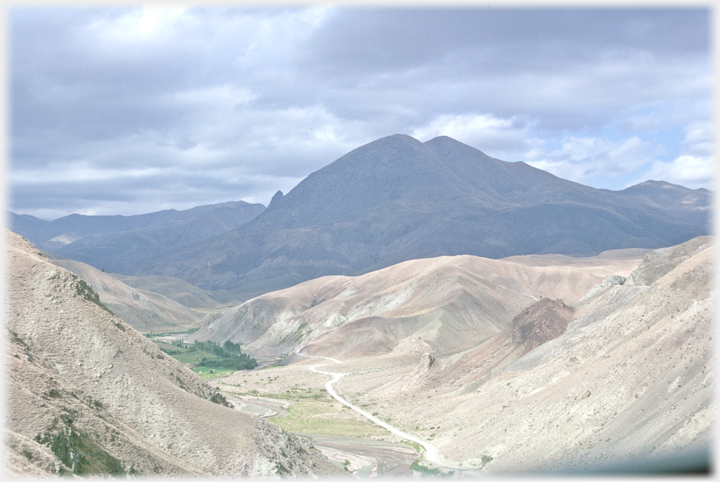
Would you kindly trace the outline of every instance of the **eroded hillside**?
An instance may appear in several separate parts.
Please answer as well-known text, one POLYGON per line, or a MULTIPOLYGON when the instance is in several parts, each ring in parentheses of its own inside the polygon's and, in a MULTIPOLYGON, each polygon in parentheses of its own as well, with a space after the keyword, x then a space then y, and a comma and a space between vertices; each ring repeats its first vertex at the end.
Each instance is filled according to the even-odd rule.
POLYGON ((116 278, 82 262, 66 259, 54 259, 53 263, 74 273, 87 282, 100 297, 100 301, 125 322, 141 333, 177 331, 181 331, 196 328, 200 325, 205 314, 183 305, 168 297, 155 292, 133 288, 116 278))
POLYGON ((712 319, 714 312, 711 285, 713 254, 709 238, 699 238, 680 246, 650 253, 630 279, 638 279, 640 273, 664 271, 650 284, 625 284, 622 277, 611 277, 574 305, 573 320, 566 329, 504 367, 500 362, 516 344, 534 339, 522 335, 524 325, 535 327, 526 333, 549 333, 545 322, 559 321, 558 313, 541 317, 530 325, 519 319, 505 332, 465 353, 437 359, 429 367, 426 355, 413 367, 390 368, 374 374, 360 374, 343 378, 337 388, 350 399, 377 412, 402 428, 435 441, 444 459, 493 474, 555 470, 592 470, 641 461, 659 462, 677 454, 708 456, 712 440, 713 404, 712 319), (500 369, 482 369, 495 363, 500 369))
MULTIPOLYGON (((489 474, 556 471, 569 472, 628 470, 641 465, 648 471, 667 460, 691 460, 707 467, 712 439, 714 377, 712 347, 712 320, 715 308, 712 296, 713 238, 703 236, 674 247, 649 252, 644 258, 628 258, 625 253, 573 260, 537 256, 490 262, 462 257, 412 261, 355 278, 327 277, 255 299, 232 312, 241 331, 255 329, 253 346, 275 347, 338 360, 288 356, 288 366, 264 370, 262 375, 238 373, 216 384, 229 394, 260 396, 316 390, 328 381, 309 369, 322 363, 322 372, 344 374, 333 386, 345 400, 409 435, 434 444, 444 465, 489 474), (465 336, 477 327, 486 327, 481 337, 465 336), (476 325, 462 324, 472 316, 483 321, 476 325)), ((229 317, 216 319, 217 333, 224 329, 229 317)))
POLYGON ((644 252, 619 250, 601 256, 577 259, 564 256, 517 258, 510 260, 493 260, 471 256, 444 257, 410 261, 357 277, 325 277, 261 296, 211 317, 189 340, 211 340, 222 343, 226 340, 244 343, 248 349, 273 348, 287 352, 303 347, 303 353, 348 358, 383 355, 392 352, 412 338, 421 338, 441 354, 454 353, 473 347, 504 330, 518 313, 543 297, 573 302, 610 273, 627 274, 638 265, 644 252))
POLYGON ((265 475, 303 476, 342 474, 306 442, 258 419, 228 407, 222 396, 180 363, 166 356, 149 341, 102 306, 89 286, 75 275, 54 265, 18 235, 7 233, 9 270, 7 311, 8 329, 7 439, 8 471, 16 475, 69 474, 97 474, 258 476, 265 475))

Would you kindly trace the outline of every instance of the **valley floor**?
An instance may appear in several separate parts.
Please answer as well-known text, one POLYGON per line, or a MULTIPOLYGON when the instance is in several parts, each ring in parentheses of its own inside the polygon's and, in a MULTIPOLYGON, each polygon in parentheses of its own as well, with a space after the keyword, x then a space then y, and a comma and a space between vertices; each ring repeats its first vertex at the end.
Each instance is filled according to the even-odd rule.
MULTIPOLYGON (((210 380, 238 409, 259 416, 288 431, 308 438, 338 467, 359 476, 452 473, 452 477, 530 473, 653 473, 658 470, 709 470, 713 405, 712 320, 715 308, 710 281, 713 263, 711 240, 699 238, 680 245, 651 252, 632 269, 600 278, 577 278, 576 270, 560 277, 557 268, 532 273, 517 264, 492 264, 493 269, 479 278, 480 265, 475 266, 474 298, 463 297, 471 288, 455 289, 470 279, 456 270, 444 274, 449 283, 448 298, 482 316, 517 302, 496 326, 481 324, 485 331, 465 329, 470 320, 458 308, 434 313, 429 322, 401 302, 427 303, 427 296, 409 297, 408 292, 432 288, 431 278, 442 278, 435 261, 425 282, 377 293, 377 283, 369 288, 369 295, 347 302, 348 285, 332 286, 337 280, 325 280, 304 288, 308 295, 322 292, 328 300, 289 316, 288 306, 263 316, 279 320, 258 341, 243 346, 248 353, 261 347, 264 367, 210 380), (695 467, 680 468, 683 459, 696 461, 695 467), (485 295, 498 291, 502 304, 485 295), (572 279, 582 279, 586 286, 580 291, 572 279), (554 289, 573 296, 558 297, 554 289), (472 330, 474 338, 462 338, 472 330)), ((273 296, 284 303, 301 289, 273 296)))
POLYGON ((230 376, 211 380, 211 384, 219 388, 236 409, 262 417, 283 428, 307 439, 336 465, 360 477, 370 477, 396 475, 412 475, 411 466, 420 456, 412 445, 384 429, 373 424, 333 399, 323 387, 330 377, 308 370, 319 363, 315 361, 287 366, 274 366, 248 371, 237 372, 230 376))

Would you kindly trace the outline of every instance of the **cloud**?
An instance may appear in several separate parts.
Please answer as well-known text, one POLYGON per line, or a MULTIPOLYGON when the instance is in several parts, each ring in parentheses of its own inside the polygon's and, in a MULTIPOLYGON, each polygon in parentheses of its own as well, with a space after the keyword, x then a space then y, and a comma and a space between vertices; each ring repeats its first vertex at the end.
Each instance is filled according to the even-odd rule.
POLYGON ((629 185, 648 180, 661 180, 693 188, 701 188, 714 189, 715 158, 713 154, 712 125, 708 122, 696 122, 687 126, 682 130, 684 134, 684 147, 679 155, 670 161, 663 161, 657 160, 653 162, 647 171, 629 185))
POLYGON ((659 148, 636 137, 627 138, 619 142, 608 138, 578 137, 573 136, 562 140, 560 148, 554 149, 544 148, 541 140, 536 140, 537 146, 527 155, 527 162, 534 167, 545 170, 565 179, 587 184, 596 176, 601 175, 608 177, 615 177, 634 172, 646 164, 653 161, 653 156, 658 153, 659 148))
POLYGON ((641 180, 662 180, 692 188, 707 187, 712 187, 713 181, 714 159, 709 157, 699 157, 684 155, 678 157, 671 162, 663 162, 657 161, 653 163, 650 169, 646 174, 642 176, 641 180))
POLYGON ((499 118, 489 114, 463 114, 459 115, 442 115, 435 118, 428 125, 414 129, 411 135, 421 141, 425 141, 438 136, 447 136, 476 147, 492 157, 507 159, 529 149, 529 142, 524 139, 528 129, 524 122, 514 118, 506 119, 499 118))
POLYGON ((10 13, 10 159, 11 208, 26 213, 86 211, 129 214, 167 208, 171 202, 184 206, 236 199, 253 199, 267 204, 277 188, 286 192, 301 179, 360 145, 390 134, 407 133, 422 140, 447 134, 502 160, 526 160, 562 176, 603 187, 620 187, 654 164, 686 156, 702 159, 708 156, 712 75, 709 58, 709 9, 508 9, 460 8, 352 9, 328 7, 290 8, 15 8, 10 13))

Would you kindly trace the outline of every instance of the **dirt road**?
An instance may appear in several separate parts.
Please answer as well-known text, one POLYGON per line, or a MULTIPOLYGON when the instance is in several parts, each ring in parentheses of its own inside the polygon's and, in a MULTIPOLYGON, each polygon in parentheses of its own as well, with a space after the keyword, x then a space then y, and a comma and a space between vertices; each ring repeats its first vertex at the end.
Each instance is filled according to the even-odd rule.
MULTIPOLYGON (((449 469, 464 472, 471 475, 478 476, 483 474, 478 470, 461 467, 456 464, 446 462, 441 460, 437 448, 433 445, 412 435, 406 433, 390 425, 364 410, 347 401, 337 393, 333 385, 344 376, 352 373, 335 373, 319 370, 318 368, 329 364, 324 362, 323 364, 312 366, 309 370, 327 375, 333 377, 325 385, 326 389, 331 396, 344 405, 360 414, 364 417, 376 424, 386 429, 397 436, 420 445, 425 449, 425 458, 430 462, 438 466, 449 469)), ((306 355, 296 352, 300 356, 311 358, 321 358, 336 363, 343 363, 336 359, 327 357, 306 355)))

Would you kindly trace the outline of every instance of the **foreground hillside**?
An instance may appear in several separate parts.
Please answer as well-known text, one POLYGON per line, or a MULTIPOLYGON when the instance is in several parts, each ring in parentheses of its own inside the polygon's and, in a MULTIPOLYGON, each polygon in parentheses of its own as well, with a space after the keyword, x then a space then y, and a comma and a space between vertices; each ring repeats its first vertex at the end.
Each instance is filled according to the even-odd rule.
POLYGON ((708 463, 712 440, 714 378, 712 344, 712 321, 715 310, 712 292, 713 249, 708 247, 709 238, 699 238, 680 246, 650 253, 625 284, 621 277, 610 277, 573 305, 572 321, 564 328, 560 306, 552 313, 538 306, 517 316, 508 330, 461 354, 437 359, 431 364, 422 359, 413 369, 399 368, 372 375, 345 377, 338 388, 357 403, 368 404, 403 427, 419 426, 421 435, 431 426, 442 457, 495 474, 550 470, 577 471, 601 469, 608 470, 618 465, 648 461, 657 464, 669 457, 695 457, 708 463), (512 345, 529 341, 518 328, 524 324, 526 334, 550 335, 529 352, 510 363, 502 363, 512 345), (550 333, 552 325, 559 328, 560 335, 550 333))
POLYGON ((7 425, 6 438, 9 473, 17 475, 71 474, 245 476, 277 475, 292 476, 339 475, 339 471, 307 443, 259 419, 229 408, 223 397, 180 363, 168 357, 131 327, 104 309, 89 286, 75 275, 54 265, 19 236, 8 232, 7 242, 9 267, 7 309, 7 425))
POLYGON ((480 151, 448 137, 437 137, 424 143, 405 135, 392 135, 361 146, 306 178, 287 194, 277 193, 266 210, 252 221, 220 236, 170 250, 139 267, 132 275, 169 275, 182 278, 203 289, 227 289, 247 298, 327 275, 358 275, 413 259, 460 255, 472 255, 496 259, 515 255, 538 254, 594 255, 602 251, 634 247, 652 249, 678 244, 694 237, 709 234, 710 192, 703 189, 693 190, 663 182, 649 181, 622 191, 600 190, 565 180, 521 162, 506 162, 491 158, 480 151))

